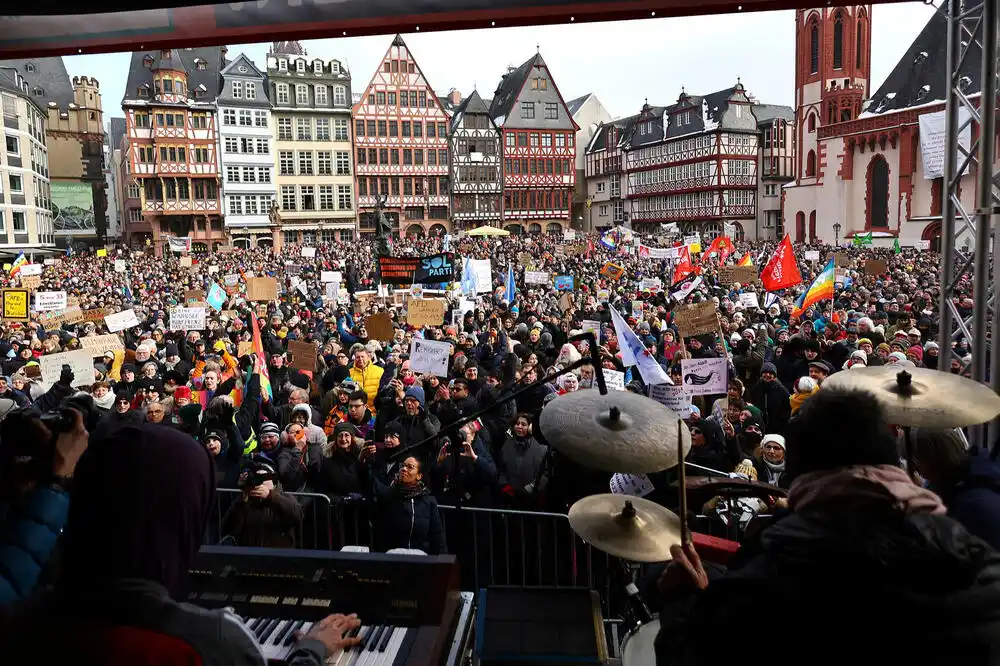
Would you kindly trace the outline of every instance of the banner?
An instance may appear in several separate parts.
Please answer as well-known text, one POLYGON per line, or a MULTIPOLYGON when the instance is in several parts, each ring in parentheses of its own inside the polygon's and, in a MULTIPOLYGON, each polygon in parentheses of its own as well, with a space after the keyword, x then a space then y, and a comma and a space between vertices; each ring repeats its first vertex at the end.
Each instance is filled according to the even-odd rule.
POLYGON ((174 253, 179 253, 190 252, 191 246, 191 239, 188 237, 174 237, 172 236, 167 238, 170 251, 174 253))
POLYGON ((420 258, 412 276, 411 284, 434 284, 454 281, 455 272, 454 259, 452 253, 441 253, 420 258))
POLYGON ((414 283, 414 276, 420 263, 421 259, 416 257, 400 257, 380 256, 378 259, 379 281, 384 284, 401 285, 408 286, 414 283))

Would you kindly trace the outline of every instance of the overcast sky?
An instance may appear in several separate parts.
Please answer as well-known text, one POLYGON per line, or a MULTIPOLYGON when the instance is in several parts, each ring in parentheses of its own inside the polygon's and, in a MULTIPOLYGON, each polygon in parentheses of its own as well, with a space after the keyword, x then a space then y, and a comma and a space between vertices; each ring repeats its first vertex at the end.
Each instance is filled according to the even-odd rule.
MULTIPOLYGON (((415 34, 403 35, 434 90, 442 94, 454 86, 466 95, 476 86, 484 97, 490 97, 506 67, 527 61, 538 45, 565 100, 594 92, 613 117, 635 114, 647 98, 653 105, 674 103, 683 85, 689 93, 702 94, 730 87, 740 77, 747 90, 761 102, 792 106, 794 69, 794 11, 730 15, 415 34)), ((872 90, 876 90, 935 10, 920 2, 875 5, 873 12, 872 90)), ((389 45, 390 35, 307 41, 304 45, 309 55, 344 61, 351 70, 353 91, 362 92, 389 45)), ((69 74, 94 76, 100 81, 106 117, 121 115, 120 105, 127 77, 128 55, 116 54, 66 57, 69 74)), ((244 51, 260 68, 264 66, 269 43, 230 46, 230 58, 244 51)))

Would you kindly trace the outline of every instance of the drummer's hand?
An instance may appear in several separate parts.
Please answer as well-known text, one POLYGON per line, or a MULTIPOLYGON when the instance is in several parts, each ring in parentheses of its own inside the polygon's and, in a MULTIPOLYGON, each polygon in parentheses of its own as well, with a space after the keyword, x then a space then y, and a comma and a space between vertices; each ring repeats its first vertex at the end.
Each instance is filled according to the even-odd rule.
POLYGON ((683 547, 675 545, 670 548, 672 560, 665 569, 658 582, 659 591, 665 596, 671 594, 680 589, 689 588, 700 590, 706 589, 709 581, 699 556, 692 543, 685 543, 683 547))

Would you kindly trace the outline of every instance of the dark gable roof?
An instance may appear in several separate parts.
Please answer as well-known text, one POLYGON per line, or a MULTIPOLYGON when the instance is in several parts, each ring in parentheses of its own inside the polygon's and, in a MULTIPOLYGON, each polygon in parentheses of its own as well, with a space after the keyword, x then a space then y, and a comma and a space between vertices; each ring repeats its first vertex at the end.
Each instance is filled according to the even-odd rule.
POLYGON ((639 114, 601 124, 590 143, 587 147, 586 152, 591 153, 615 148, 607 144, 611 134, 610 129, 613 128, 620 130, 620 137, 626 137, 639 115, 639 114))
POLYGON ((501 116, 505 117, 509 115, 511 109, 516 100, 519 93, 535 65, 545 66, 544 59, 537 53, 519 67, 503 75, 494 95, 489 111, 491 117, 495 120, 501 116))
POLYGON ((47 107, 49 102, 55 102, 61 110, 66 110, 69 104, 75 101, 72 82, 61 57, 20 59, 0 61, 0 67, 15 68, 29 85, 29 96, 43 108, 47 107), (36 89, 41 89, 42 95, 35 95, 36 89))
MULTIPOLYGON (((946 67, 947 47, 947 20, 943 8, 934 12, 923 29, 918 35, 879 89, 872 95, 866 109, 868 113, 879 114, 895 111, 946 99, 947 85, 946 67)), ((965 94, 970 95, 980 92, 982 55, 981 45, 974 42, 963 62, 960 76, 967 79, 967 85, 964 89, 965 94)))
MULTIPOLYGON (((171 49, 172 59, 175 55, 187 73, 190 100, 203 102, 213 102, 219 93, 221 80, 220 72, 224 65, 220 47, 200 47, 196 48, 171 49), (206 93, 204 97, 197 99, 192 94, 200 86, 204 86, 206 93), (194 59, 204 60, 207 66, 203 69, 198 69, 194 59)), ((147 55, 152 58, 154 68, 159 60, 161 54, 160 50, 132 52, 127 83, 123 100, 137 100, 139 87, 147 84, 152 92, 153 70, 145 66, 144 60, 147 55)))
POLYGON ((759 123, 768 123, 776 119, 784 120, 790 122, 794 120, 794 110, 790 107, 781 105, 757 104, 750 107, 752 112, 759 123))
POLYGON ((457 128, 459 120, 466 114, 472 114, 489 115, 489 108, 482 99, 477 90, 474 90, 472 94, 462 100, 459 105, 455 108, 451 117, 451 128, 453 131, 457 128))
POLYGON ((122 117, 111 117, 109 120, 109 127, 108 136, 110 143, 110 147, 112 151, 120 148, 122 139, 125 135, 127 131, 126 119, 122 117))
POLYGON ((571 100, 566 103, 570 116, 575 116, 576 114, 592 93, 589 93, 571 100))
POLYGON ((728 109, 730 97, 737 93, 747 94, 740 84, 732 87, 704 95, 690 95, 683 91, 675 104, 664 107, 652 107, 645 105, 639 115, 631 117, 631 126, 626 129, 627 143, 631 149, 709 130, 707 123, 721 124, 724 115, 728 109), (688 123, 681 125, 670 121, 664 133, 664 115, 671 117, 689 110, 688 123), (639 122, 652 121, 652 133, 641 135, 636 130, 639 122))

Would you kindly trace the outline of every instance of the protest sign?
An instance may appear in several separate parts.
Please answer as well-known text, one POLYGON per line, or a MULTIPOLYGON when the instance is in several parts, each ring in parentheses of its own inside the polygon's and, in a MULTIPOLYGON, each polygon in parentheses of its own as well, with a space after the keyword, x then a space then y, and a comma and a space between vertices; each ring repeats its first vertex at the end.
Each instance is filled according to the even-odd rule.
POLYGON ((3 291, 3 321, 16 321, 25 322, 29 320, 29 292, 25 289, 8 289, 3 291))
POLYGON ((687 395, 713 395, 726 393, 727 387, 727 358, 700 358, 698 359, 682 359, 681 363, 682 375, 682 387, 687 395))
POLYGON ((705 301, 700 303, 678 308, 674 310, 676 322, 682 336, 686 337, 695 335, 715 333, 718 327, 718 319, 716 307, 713 301, 705 301))
POLYGON ((254 302, 267 302, 277 300, 278 296, 277 282, 274 278, 266 277, 258 277, 247 279, 247 300, 254 302))
POLYGON ((421 338, 415 338, 411 341, 410 350, 410 364, 413 371, 418 374, 428 374, 443 377, 448 377, 448 364, 450 352, 450 343, 443 341, 426 340, 421 338))
POLYGON ((170 310, 170 330, 180 331, 204 330, 206 319, 206 308, 202 307, 176 307, 170 310))
POLYGON ((35 310, 41 312, 64 309, 67 307, 67 293, 64 291, 54 291, 50 292, 35 292, 35 310))
POLYGON ((311 373, 315 372, 317 361, 317 351, 316 347, 313 343, 294 340, 288 340, 288 350, 290 357, 289 363, 291 367, 311 373))
POLYGON ((92 357, 97 357, 102 356, 106 351, 122 350, 125 348, 122 339, 116 334, 107 334, 103 335, 87 336, 79 339, 81 344, 82 348, 91 352, 92 357))
POLYGON ((443 324, 445 309, 446 311, 446 301, 442 299, 414 299, 409 300, 407 314, 407 323, 414 327, 433 326, 439 326, 443 324))
POLYGON ((69 365, 74 375, 72 386, 76 387, 91 386, 95 380, 95 370, 93 364, 93 359, 89 350, 81 349, 72 351, 41 356, 38 360, 43 384, 50 385, 56 383, 60 378, 63 365, 69 365))
POLYGON ((128 328, 137 327, 139 323, 134 310, 131 309, 105 316, 105 322, 110 332, 119 332, 128 328))

